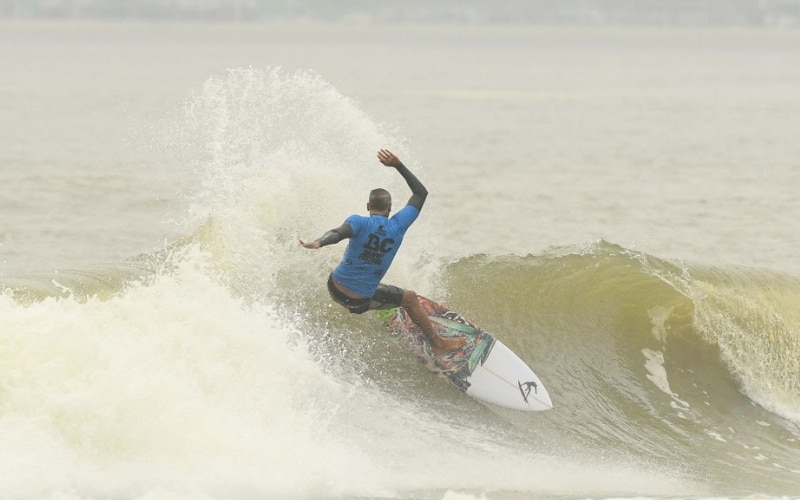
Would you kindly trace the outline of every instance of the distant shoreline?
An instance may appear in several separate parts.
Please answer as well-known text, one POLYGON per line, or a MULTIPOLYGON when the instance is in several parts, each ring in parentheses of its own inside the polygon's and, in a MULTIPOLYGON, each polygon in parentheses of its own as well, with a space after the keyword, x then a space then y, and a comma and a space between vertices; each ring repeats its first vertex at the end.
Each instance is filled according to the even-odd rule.
POLYGON ((755 31, 770 31, 785 32, 800 31, 800 26, 731 24, 670 24, 626 23, 590 24, 570 23, 521 23, 433 21, 427 22, 400 22, 380 20, 329 20, 292 18, 249 21, 189 19, 141 19, 105 18, 12 18, 0 16, 0 26, 9 27, 50 27, 67 31, 78 28, 104 27, 117 26, 121 28, 149 26, 154 27, 183 26, 189 28, 210 29, 236 26, 243 31, 261 31, 266 28, 289 32, 293 30, 339 30, 343 28, 355 30, 383 30, 389 32, 393 30, 415 30, 437 32, 444 34, 457 32, 464 29, 471 29, 488 32, 505 33, 540 31, 567 32, 571 31, 598 32, 617 30, 650 32, 684 30, 688 32, 695 31, 738 31, 742 32, 755 31))
POLYGON ((559 0, 439 0, 432 2, 421 0, 399 0, 332 2, 328 0, 195 0, 191 4, 171 2, 167 0, 131 0, 124 2, 104 0, 85 0, 81 2, 70 0, 8 0, 0 3, 0 20, 28 21, 43 20, 54 22, 112 22, 206 24, 301 24, 396 25, 453 25, 534 26, 549 27, 572 26, 610 27, 629 26, 668 27, 758 27, 800 29, 800 0, 697 0, 676 2, 672 0, 559 0))

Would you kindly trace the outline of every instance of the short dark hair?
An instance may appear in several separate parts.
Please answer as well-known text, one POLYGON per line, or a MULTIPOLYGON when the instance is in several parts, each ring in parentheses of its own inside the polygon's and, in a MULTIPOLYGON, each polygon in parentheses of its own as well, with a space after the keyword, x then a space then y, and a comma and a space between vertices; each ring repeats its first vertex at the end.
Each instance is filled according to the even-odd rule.
POLYGON ((370 193, 368 203, 371 210, 383 211, 388 209, 391 205, 391 194, 386 190, 382 188, 373 189, 370 193))

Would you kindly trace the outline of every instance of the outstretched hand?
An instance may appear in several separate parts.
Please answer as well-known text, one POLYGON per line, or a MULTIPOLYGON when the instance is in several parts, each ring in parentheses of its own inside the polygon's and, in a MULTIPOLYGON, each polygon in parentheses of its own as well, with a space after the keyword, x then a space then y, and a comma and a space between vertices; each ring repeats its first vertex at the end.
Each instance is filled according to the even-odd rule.
POLYGON ((385 149, 380 149, 377 155, 380 162, 384 165, 390 167, 397 167, 403 164, 402 163, 399 158, 390 151, 385 149))
POLYGON ((302 247, 309 249, 318 249, 322 246, 321 245, 319 241, 305 242, 301 239, 299 239, 299 242, 302 247))

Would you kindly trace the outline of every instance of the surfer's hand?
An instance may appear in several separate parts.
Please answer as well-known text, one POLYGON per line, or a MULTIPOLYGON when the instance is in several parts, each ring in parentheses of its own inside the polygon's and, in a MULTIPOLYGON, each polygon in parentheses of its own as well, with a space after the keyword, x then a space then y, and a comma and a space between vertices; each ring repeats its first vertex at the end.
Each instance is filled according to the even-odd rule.
POLYGON ((402 163, 397 156, 396 156, 388 150, 382 149, 378 152, 377 156, 380 162, 384 165, 390 167, 397 167, 403 164, 402 163))
POLYGON ((318 249, 322 246, 321 245, 319 241, 315 241, 307 243, 305 242, 301 239, 299 239, 299 242, 302 247, 309 249, 318 249))

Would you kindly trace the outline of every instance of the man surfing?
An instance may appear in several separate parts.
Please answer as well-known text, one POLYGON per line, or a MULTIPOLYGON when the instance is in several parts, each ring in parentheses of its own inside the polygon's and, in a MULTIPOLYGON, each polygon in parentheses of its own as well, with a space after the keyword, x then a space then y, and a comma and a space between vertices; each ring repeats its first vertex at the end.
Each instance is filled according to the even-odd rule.
POLYGON ((382 165, 395 168, 406 181, 413 194, 404 207, 391 217, 391 194, 382 188, 371 190, 367 206, 368 216, 350 215, 340 227, 325 232, 320 238, 307 243, 300 239, 300 245, 309 249, 316 249, 339 242, 343 239, 350 238, 341 262, 328 277, 327 288, 333 300, 348 309, 351 313, 360 314, 370 310, 404 307, 415 324, 419 326, 430 343, 435 355, 458 349, 465 344, 466 339, 442 337, 437 334, 419 301, 417 294, 413 291, 381 283, 399 248, 406 232, 419 215, 428 193, 427 189, 394 154, 382 148, 377 156, 382 165))

